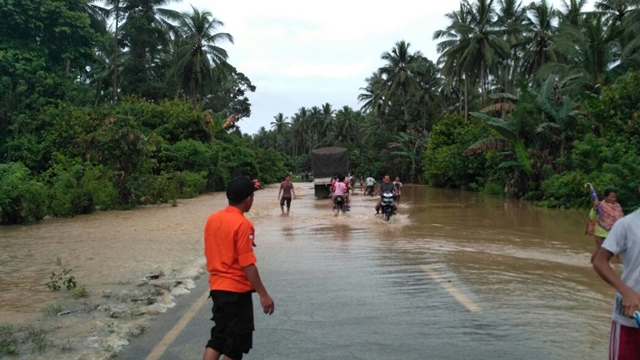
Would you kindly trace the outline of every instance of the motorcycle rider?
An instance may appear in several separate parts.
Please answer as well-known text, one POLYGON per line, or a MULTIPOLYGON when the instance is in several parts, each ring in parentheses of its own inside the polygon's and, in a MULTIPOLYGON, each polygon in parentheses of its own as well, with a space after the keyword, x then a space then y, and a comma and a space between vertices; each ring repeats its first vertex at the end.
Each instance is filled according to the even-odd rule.
POLYGON ((342 196, 345 198, 346 206, 345 210, 349 210, 350 206, 349 188, 350 188, 349 184, 345 181, 345 177, 343 175, 339 175, 338 180, 332 186, 332 190, 333 194, 332 197, 334 206, 333 207, 334 211, 336 208, 336 196, 342 196))
MULTIPOLYGON (((391 182, 390 177, 389 175, 385 175, 383 179, 383 181, 380 185, 379 190, 379 194, 381 195, 385 193, 391 193, 395 195, 397 194, 396 188, 394 184, 391 182)), ((378 215, 381 208, 381 207, 382 195, 375 206, 376 214, 377 215, 378 215)), ((397 208, 396 204, 394 202, 393 209, 394 213, 396 212, 397 208)))

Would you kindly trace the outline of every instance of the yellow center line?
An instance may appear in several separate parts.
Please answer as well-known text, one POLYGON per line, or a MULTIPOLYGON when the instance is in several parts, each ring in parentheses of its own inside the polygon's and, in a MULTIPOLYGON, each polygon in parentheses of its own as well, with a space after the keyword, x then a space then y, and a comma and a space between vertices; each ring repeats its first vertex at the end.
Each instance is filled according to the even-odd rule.
POLYGON ((193 304, 176 324, 154 348, 151 353, 147 356, 145 360, 158 360, 165 352, 168 347, 184 329, 188 323, 192 320, 195 315, 206 302, 209 296, 209 291, 206 292, 193 304))
POLYGON ((428 274, 446 290, 459 302, 464 306, 471 312, 481 312, 481 308, 477 305, 465 295, 452 285, 441 277, 435 270, 426 265, 421 265, 422 270, 428 274))

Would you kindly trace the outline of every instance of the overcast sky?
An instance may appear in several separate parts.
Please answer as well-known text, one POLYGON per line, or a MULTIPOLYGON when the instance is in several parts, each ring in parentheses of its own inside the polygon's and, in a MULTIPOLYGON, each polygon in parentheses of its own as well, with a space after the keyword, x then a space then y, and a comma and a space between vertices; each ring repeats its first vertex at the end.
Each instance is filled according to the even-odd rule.
MULTIPOLYGON (((257 88, 256 92, 249 95, 252 105, 252 116, 242 120, 239 124, 243 132, 253 134, 262 126, 269 128, 274 116, 281 111, 288 118, 301 107, 319 106, 328 101, 336 108, 348 105, 358 109, 357 95, 365 84, 363 80, 384 63, 379 59, 382 52, 390 50, 396 42, 403 39, 410 42, 412 51, 419 50, 432 61, 437 60, 436 43, 432 40, 433 32, 448 25, 444 14, 459 8, 458 0, 398 0, 386 1, 342 0, 308 1, 274 0, 268 1, 248 0, 223 1, 201 0, 186 0, 168 7, 183 11, 190 11, 190 5, 200 9, 207 9, 226 25, 218 31, 232 33, 236 44, 221 44, 229 52, 229 62, 246 75, 257 88)), ((558 7, 562 0, 550 0, 558 7)))

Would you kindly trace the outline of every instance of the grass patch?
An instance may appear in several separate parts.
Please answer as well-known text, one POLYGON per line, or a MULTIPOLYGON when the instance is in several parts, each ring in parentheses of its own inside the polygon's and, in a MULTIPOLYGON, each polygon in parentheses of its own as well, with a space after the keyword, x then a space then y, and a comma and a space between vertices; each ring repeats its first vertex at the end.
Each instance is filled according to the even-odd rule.
POLYGON ((8 355, 15 356, 19 355, 18 342, 13 326, 9 325, 0 325, 0 356, 4 355, 8 355))
POLYGON ((48 317, 58 316, 56 315, 64 310, 63 309, 61 305, 57 304, 52 304, 47 306, 42 310, 44 315, 48 317))
POLYGON ((42 334, 32 339, 33 346, 32 350, 32 354, 37 353, 41 354, 46 350, 48 346, 48 342, 46 338, 46 335, 42 334))
POLYGON ((44 332, 44 330, 43 329, 39 329, 33 326, 28 326, 21 329, 20 330, 22 333, 22 343, 27 343, 39 337, 43 336, 44 332))
POLYGON ((85 285, 80 285, 82 286, 77 287, 71 291, 72 296, 77 299, 86 298, 90 295, 90 293, 88 289, 87 289, 85 285))

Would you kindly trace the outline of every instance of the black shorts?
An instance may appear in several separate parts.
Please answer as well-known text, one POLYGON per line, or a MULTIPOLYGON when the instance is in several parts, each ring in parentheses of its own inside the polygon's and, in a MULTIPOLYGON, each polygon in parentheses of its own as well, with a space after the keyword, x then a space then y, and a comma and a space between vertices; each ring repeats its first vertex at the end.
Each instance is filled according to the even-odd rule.
POLYGON ((290 207, 292 199, 291 197, 281 197, 280 202, 280 206, 284 206, 286 201, 286 204, 287 208, 291 208, 290 207))
POLYGON ((245 293, 236 293, 227 291, 213 290, 209 294, 213 301, 213 317, 210 319, 216 323, 211 330, 211 337, 206 346, 234 360, 241 360, 244 354, 248 353, 252 347, 252 334, 254 330, 254 319, 251 292, 245 293))

